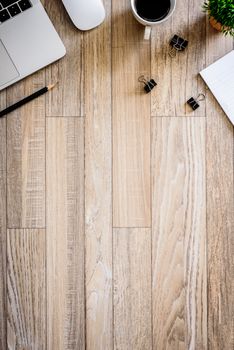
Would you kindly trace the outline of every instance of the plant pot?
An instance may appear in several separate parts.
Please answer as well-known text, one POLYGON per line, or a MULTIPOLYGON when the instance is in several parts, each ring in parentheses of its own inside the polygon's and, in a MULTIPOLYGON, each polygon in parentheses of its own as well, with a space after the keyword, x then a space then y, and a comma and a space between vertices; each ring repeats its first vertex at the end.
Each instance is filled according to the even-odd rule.
POLYGON ((211 16, 209 20, 210 23, 212 27, 221 32, 222 28, 222 24, 215 19, 215 18, 211 16))

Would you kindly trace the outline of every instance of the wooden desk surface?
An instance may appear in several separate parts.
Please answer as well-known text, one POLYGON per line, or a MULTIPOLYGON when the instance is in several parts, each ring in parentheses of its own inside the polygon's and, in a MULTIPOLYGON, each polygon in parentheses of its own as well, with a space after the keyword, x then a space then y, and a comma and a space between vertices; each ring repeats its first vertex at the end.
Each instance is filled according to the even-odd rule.
POLYGON ((201 10, 200 1, 178 0, 177 10, 171 19, 153 30, 151 42, 143 42, 143 27, 134 20, 130 12, 129 0, 104 1, 107 14, 106 23, 91 32, 81 33, 73 27, 59 0, 45 0, 45 6, 67 49, 65 58, 4 91, 0 95, 1 109, 46 84, 59 81, 58 86, 51 92, 0 120, 0 349, 31 350, 141 350, 190 349, 231 350, 233 346, 233 325, 234 303, 233 277, 234 261, 233 128, 197 73, 233 48, 233 41, 212 30, 201 10), (173 59, 168 56, 169 41, 175 33, 189 40, 188 48, 173 59), (154 78, 159 84, 150 95, 142 94, 142 87, 137 80, 141 74, 154 78), (184 103, 192 96, 196 97, 199 93, 206 93, 206 100, 194 114, 184 103))

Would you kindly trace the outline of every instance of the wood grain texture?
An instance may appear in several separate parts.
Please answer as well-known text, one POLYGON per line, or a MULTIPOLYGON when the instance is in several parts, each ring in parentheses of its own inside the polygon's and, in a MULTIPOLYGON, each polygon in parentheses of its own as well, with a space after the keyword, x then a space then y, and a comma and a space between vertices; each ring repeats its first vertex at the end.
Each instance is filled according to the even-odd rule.
POLYGON ((47 95, 46 112, 46 116, 83 116, 83 55, 83 33, 76 28, 67 14, 65 9, 63 6, 62 1, 52 0, 45 0, 45 6, 48 13, 66 48, 67 52, 64 58, 46 69, 46 78, 47 84, 58 82, 55 88, 47 95))
POLYGON ((114 295, 114 349, 123 350, 148 350, 152 349, 152 335, 151 312, 151 229, 115 229, 113 232, 113 259, 114 273, 113 277, 114 281, 113 287, 114 295))
POLYGON ((198 74, 206 66, 206 31, 206 17, 202 10, 202 1, 192 0, 178 0, 174 14, 169 20, 154 28, 152 35, 152 58, 151 63, 152 75, 158 82, 158 87, 152 93, 152 115, 161 117, 166 116, 205 116, 205 102, 201 103, 200 108, 193 112, 186 102, 192 95, 195 99, 198 94, 205 92, 205 86, 201 78, 198 74), (169 43, 174 34, 176 34, 189 41, 188 47, 184 51, 177 54, 175 59, 169 56, 170 47, 169 43))
POLYGON ((112 1, 112 47, 116 48, 124 46, 129 44, 142 43, 144 36, 144 27, 139 23, 135 19, 132 13, 130 1, 128 0, 120 0, 116 1, 112 1))
POLYGON ((7 311, 8 318, 7 331, 7 342, 9 350, 18 350, 25 349, 42 350, 46 349, 46 286, 45 263, 45 230, 38 230, 34 229, 23 230, 16 229, 12 230, 8 230, 7 237, 7 311))
POLYGON ((153 349, 207 349, 207 328, 206 257, 206 221, 205 212, 206 208, 205 197, 205 118, 195 118, 187 119, 181 118, 154 118, 152 124, 152 148, 153 152, 152 159, 153 195, 152 251, 153 291, 153 349))
POLYGON ((6 107, 6 89, 0 92, 0 108, 3 109, 6 107))
MULTIPOLYGON (((18 109, 7 116, 7 214, 8 220, 7 224, 9 228, 40 228, 45 226, 45 97, 42 96, 37 99, 18 109)), ((28 78, 8 89, 7 94, 7 104, 10 105, 37 90, 45 86, 45 73, 41 71, 28 78)))
POLYGON ((150 96, 146 94, 143 89, 144 85, 138 82, 138 77, 143 74, 150 76, 150 44, 142 39, 136 40, 142 33, 142 27, 139 28, 135 20, 135 30, 130 30, 123 33, 124 28, 127 28, 127 21, 129 17, 129 12, 130 1, 128 4, 124 0, 113 3, 112 11, 119 13, 120 3, 124 11, 117 21, 118 26, 114 23, 112 27, 113 46, 112 53, 112 81, 113 115, 113 227, 149 227, 151 223, 150 196, 150 96), (123 34, 126 41, 123 41, 123 34))
POLYGON ((107 0, 104 4, 106 11, 106 19, 104 23, 94 31, 86 33, 84 39, 85 46, 84 50, 85 60, 85 103, 86 107, 85 130, 85 159, 86 169, 85 171, 86 225, 86 343, 87 350, 104 350, 112 349, 113 345, 112 310, 112 202, 111 198, 112 184, 111 176, 112 170, 111 158, 112 154, 111 133, 111 20, 110 13, 111 3, 107 0))
MULTIPOLYGON (((210 92, 208 95, 207 110, 207 144, 206 148, 207 156, 207 229, 208 251, 208 331, 209 349, 214 350, 222 349, 227 350, 234 348, 234 255, 234 238, 233 234, 234 230, 234 184, 233 180, 234 168, 233 127, 210 92)), ((227 53, 233 48, 233 41, 229 38, 223 38, 208 25, 207 38, 207 60, 209 64, 213 62, 227 53)))
POLYGON ((202 0, 177 0, 177 8, 173 18, 153 29, 151 42, 143 42, 144 27, 135 21, 130 9, 130 0, 104 1, 106 16, 104 23, 93 31, 82 33, 73 26, 60 0, 45 0, 46 8, 67 48, 67 57, 0 93, 0 109, 49 83, 59 81, 56 89, 0 120, 0 350, 174 350, 231 350, 234 345, 234 284, 234 237, 233 128, 197 74, 206 65, 210 64, 233 48, 233 41, 205 26, 205 16, 201 10, 202 0), (174 59, 168 57, 169 41, 174 33, 189 39, 188 48, 174 59), (185 107, 186 99, 206 90, 206 100, 194 114, 185 107), (159 84, 150 95, 144 94, 143 86, 137 80, 141 74, 155 78, 159 84))
POLYGON ((85 348, 84 329, 85 329, 84 308, 84 207, 84 123, 83 119, 78 118, 47 118, 47 158, 46 162, 47 186, 47 350, 81 350, 85 348))
POLYGON ((5 319, 6 311, 6 119, 0 119, 0 349, 6 349, 6 317, 5 319))

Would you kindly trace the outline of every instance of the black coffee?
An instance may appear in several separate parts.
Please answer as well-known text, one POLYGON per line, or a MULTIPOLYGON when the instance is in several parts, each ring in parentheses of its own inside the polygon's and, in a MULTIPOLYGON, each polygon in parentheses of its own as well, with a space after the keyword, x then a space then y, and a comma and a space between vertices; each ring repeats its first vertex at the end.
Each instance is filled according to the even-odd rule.
POLYGON ((171 5, 171 1, 169 0, 136 0, 136 10, 139 16, 145 20, 152 22, 160 21, 161 20, 167 16, 170 10, 171 5))

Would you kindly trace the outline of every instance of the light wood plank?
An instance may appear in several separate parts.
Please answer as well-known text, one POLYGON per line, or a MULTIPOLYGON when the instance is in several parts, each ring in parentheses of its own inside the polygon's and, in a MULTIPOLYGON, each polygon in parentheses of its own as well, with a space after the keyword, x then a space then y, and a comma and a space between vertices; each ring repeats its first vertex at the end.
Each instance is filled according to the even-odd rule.
POLYGON ((121 47, 132 43, 133 44, 138 43, 143 41, 144 35, 144 27, 140 23, 136 21, 132 13, 130 2, 129 0, 120 0, 116 1, 113 1, 112 8, 112 47, 121 47))
POLYGON ((153 349, 207 349, 207 315, 206 270, 206 210, 205 195, 206 191, 205 184, 205 118, 195 118, 187 119, 181 118, 153 118, 152 157, 153 195, 153 228, 152 255, 153 283, 153 349))
POLYGON ((204 102, 200 104, 200 108, 193 112, 186 102, 192 95, 195 99, 198 94, 205 92, 205 86, 201 78, 198 74, 206 65, 206 30, 205 26, 206 22, 206 17, 202 10, 202 1, 192 0, 177 0, 176 10, 171 18, 167 21, 154 28, 152 38, 152 75, 158 79, 158 87, 152 93, 152 115, 161 117, 166 116, 205 116, 205 109, 206 105, 204 102), (169 43, 174 34, 178 35, 189 41, 188 46, 185 51, 178 53, 176 58, 172 59, 169 55, 170 47, 169 43))
POLYGON ((6 349, 6 119, 0 119, 0 349, 6 349))
POLYGON ((86 127, 85 136, 85 158, 86 170, 85 185, 86 211, 85 215, 86 219, 86 334, 87 338, 86 343, 87 350, 107 350, 113 348, 112 309, 112 202, 111 198, 112 186, 111 176, 112 166, 111 158, 112 154, 111 135, 111 20, 110 15, 111 5, 110 1, 106 0, 104 4, 106 11, 106 19, 104 23, 94 31, 86 32, 84 40, 85 46, 84 50, 85 56, 85 97, 86 113, 85 123, 86 127))
POLYGON ((113 223, 114 227, 149 227, 151 222, 150 199, 150 96, 144 93, 143 85, 138 82, 138 77, 143 74, 150 76, 150 43, 139 39, 143 29, 135 23, 136 39, 133 30, 129 30, 125 34, 126 43, 123 39, 123 28, 127 27, 128 14, 130 3, 124 0, 113 3, 113 14, 119 11, 120 3, 126 12, 126 17, 123 13, 118 19, 118 23, 119 27, 113 25, 112 74, 113 118, 113 223))
POLYGON ((85 348, 85 343, 84 334, 85 326, 84 311, 85 307, 84 303, 84 123, 83 119, 77 118, 47 118, 47 232, 47 350, 69 350, 77 349, 81 350, 85 348))
POLYGON ((8 350, 25 349, 41 350, 46 349, 46 295, 45 242, 45 230, 16 230, 8 230, 7 239, 7 312, 8 317, 7 336, 8 350))
POLYGON ((46 80, 48 84, 58 82, 57 86, 47 95, 46 112, 47 116, 83 116, 83 37, 83 33, 76 28, 72 23, 63 6, 62 1, 52 0, 45 0, 45 6, 48 13, 66 48, 67 52, 66 56, 56 63, 48 67, 46 71, 46 80))
MULTIPOLYGON (((233 179, 234 168, 233 131, 233 127, 211 94, 208 94, 207 111, 207 221, 208 251, 208 327, 209 350, 228 350, 234 348, 234 287, 233 283, 234 277, 233 273, 234 269, 234 195, 233 190, 234 186, 233 179)), ((225 38, 210 27, 208 25, 207 36, 207 63, 212 63, 230 51, 233 47, 233 42, 231 38, 225 38)))
POLYGON ((114 290, 114 349, 123 350, 148 350, 152 349, 152 335, 151 312, 151 229, 115 229, 113 233, 113 244, 114 290))
POLYGON ((227 350, 232 349, 234 345, 234 289, 233 282, 234 278, 233 274, 234 268, 234 200, 233 187, 234 189, 233 176, 234 171, 233 164, 234 157, 233 146, 233 128, 227 118, 221 110, 216 101, 210 97, 210 105, 207 106, 207 174, 207 217, 208 253, 208 323, 209 349, 216 350, 222 349, 227 350))
POLYGON ((6 106, 6 89, 0 92, 0 106, 1 110, 5 108, 6 106))
MULTIPOLYGON (((7 200, 8 228, 14 228, 26 227, 33 228, 45 227, 45 99, 42 95, 41 97, 22 107, 7 116, 7 192, 8 200, 7 200)), ((8 89, 7 94, 7 104, 10 105, 37 90, 45 85, 45 76, 43 70, 28 78, 8 89)))

